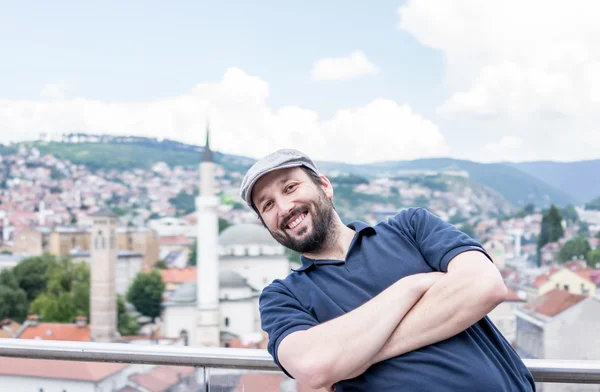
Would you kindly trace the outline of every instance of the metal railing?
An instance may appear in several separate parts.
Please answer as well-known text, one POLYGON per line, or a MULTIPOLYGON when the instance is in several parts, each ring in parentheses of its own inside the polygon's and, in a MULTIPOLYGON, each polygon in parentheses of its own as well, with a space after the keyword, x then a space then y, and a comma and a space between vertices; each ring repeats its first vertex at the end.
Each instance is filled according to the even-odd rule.
MULTIPOLYGON (((223 348, 204 348, 162 345, 140 345, 120 343, 75 342, 14 339, 0 339, 0 357, 12 357, 36 359, 126 363, 139 364, 227 368, 262 371, 279 371, 266 350, 223 348)), ((594 384, 600 384, 600 361, 578 360, 523 359, 524 362, 531 372, 537 382, 594 384)))

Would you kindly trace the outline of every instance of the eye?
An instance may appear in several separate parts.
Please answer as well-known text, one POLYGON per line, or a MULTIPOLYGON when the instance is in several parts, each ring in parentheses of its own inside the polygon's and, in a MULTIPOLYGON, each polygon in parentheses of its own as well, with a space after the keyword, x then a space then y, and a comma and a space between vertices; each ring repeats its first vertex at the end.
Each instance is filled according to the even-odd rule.
POLYGON ((272 202, 270 201, 266 201, 268 202, 264 203, 262 208, 263 212, 267 210, 272 204, 272 202))
POLYGON ((290 192, 294 190, 296 188, 297 184, 291 184, 287 186, 286 187, 286 192, 290 192))

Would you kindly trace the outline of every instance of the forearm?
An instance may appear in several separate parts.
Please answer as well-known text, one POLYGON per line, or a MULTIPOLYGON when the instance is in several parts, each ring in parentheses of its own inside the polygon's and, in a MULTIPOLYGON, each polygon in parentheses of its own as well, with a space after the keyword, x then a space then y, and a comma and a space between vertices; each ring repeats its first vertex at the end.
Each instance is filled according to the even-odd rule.
POLYGON ((342 380, 370 363, 388 340, 400 321, 414 305, 434 281, 428 282, 424 277, 415 275, 400 280, 371 300, 353 311, 315 327, 297 334, 293 343, 298 348, 292 352, 288 352, 287 356, 297 356, 296 364, 305 364, 298 369, 300 374, 313 380, 313 386, 328 386, 342 380))
POLYGON ((498 284, 495 276, 490 276, 488 281, 485 276, 477 276, 467 277, 459 281, 446 274, 430 288, 410 311, 406 315, 394 331, 387 342, 372 360, 372 364, 388 359, 449 338, 463 331, 481 319, 497 306, 504 298, 503 284, 498 284), (489 280, 493 281, 496 286, 490 288, 489 280))

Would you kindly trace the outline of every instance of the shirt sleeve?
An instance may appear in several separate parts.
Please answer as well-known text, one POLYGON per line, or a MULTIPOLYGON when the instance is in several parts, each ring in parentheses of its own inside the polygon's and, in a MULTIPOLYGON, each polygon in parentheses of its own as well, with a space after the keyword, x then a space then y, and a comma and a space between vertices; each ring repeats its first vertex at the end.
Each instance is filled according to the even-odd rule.
POLYGON ((276 365, 290 378, 295 378, 285 370, 279 361, 277 353, 278 348, 283 339, 294 332, 308 329, 319 324, 316 318, 305 308, 301 304, 287 288, 279 282, 275 281, 264 289, 259 298, 259 307, 260 311, 262 328, 268 335, 268 342, 267 349, 273 358, 276 365))
POLYGON ((446 272, 449 263, 454 257, 463 252, 468 251, 481 251, 490 261, 494 262, 480 243, 461 231, 453 225, 447 222, 423 208, 412 208, 404 211, 396 215, 394 222, 399 225, 401 229, 407 233, 415 243, 423 257, 430 266, 437 271, 446 272))

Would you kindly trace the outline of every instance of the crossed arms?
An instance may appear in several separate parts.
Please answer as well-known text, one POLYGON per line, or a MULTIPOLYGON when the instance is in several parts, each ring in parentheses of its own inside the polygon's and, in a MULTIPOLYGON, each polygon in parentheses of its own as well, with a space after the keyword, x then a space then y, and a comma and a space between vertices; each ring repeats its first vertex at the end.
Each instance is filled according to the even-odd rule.
POLYGON ((398 281, 360 307, 342 316, 306 330, 294 332, 283 339, 279 346, 277 354, 281 365, 299 381, 317 389, 331 386, 339 381, 356 377, 361 374, 373 364, 452 337, 476 323, 505 299, 507 291, 499 271, 484 254, 478 251, 467 251, 455 256, 449 264, 447 273, 435 272, 408 276, 398 281))

